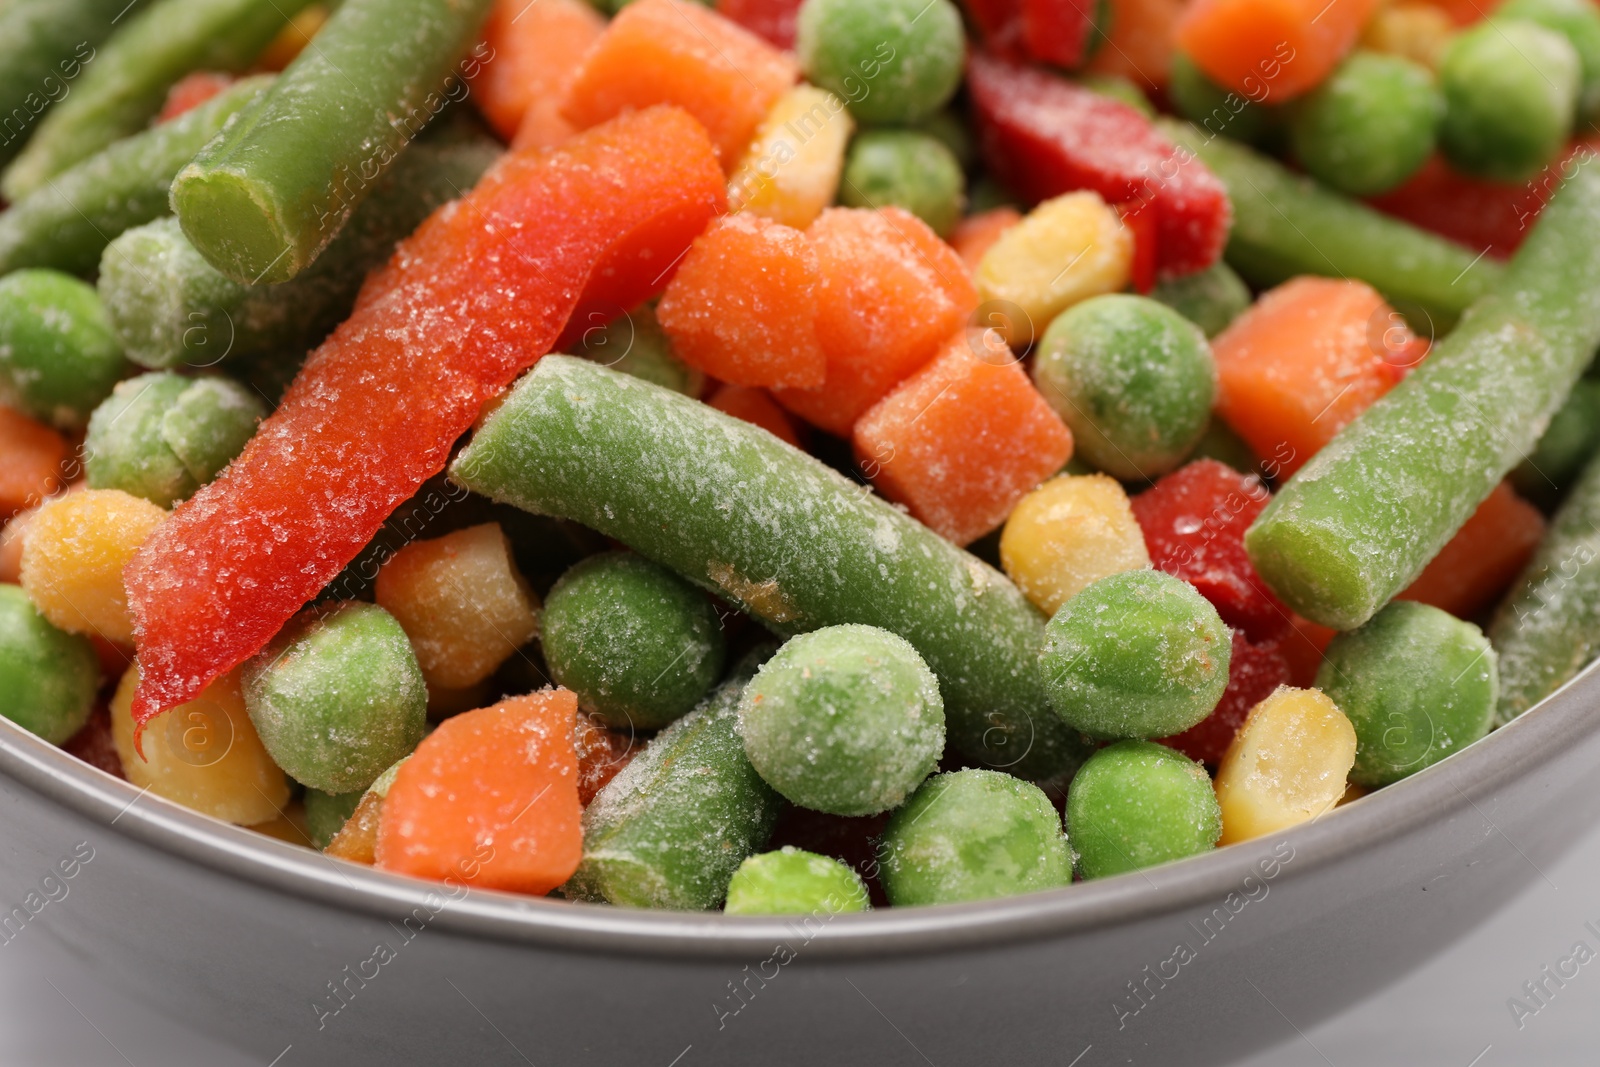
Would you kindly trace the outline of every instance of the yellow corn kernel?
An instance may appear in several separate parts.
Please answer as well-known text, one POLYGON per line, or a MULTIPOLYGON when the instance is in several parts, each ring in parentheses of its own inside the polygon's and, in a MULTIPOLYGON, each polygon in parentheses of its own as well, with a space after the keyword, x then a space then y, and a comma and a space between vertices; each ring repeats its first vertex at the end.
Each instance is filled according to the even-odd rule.
POLYGON ((322 28, 329 16, 328 8, 319 3, 301 9, 279 32, 258 56, 256 66, 263 70, 281 71, 289 64, 322 28))
POLYGON ((399 621, 410 639, 430 690, 464 689, 483 680, 520 647, 536 636, 539 601, 513 564, 509 542, 497 523, 488 523, 404 547, 380 568, 374 598, 399 621))
POLYGON ((1229 844, 1276 832, 1315 818, 1334 807, 1345 794, 1348 775, 1354 763, 1357 740, 1352 724, 1333 702, 1319 690, 1281 687, 1251 710, 1223 758, 1214 784, 1224 818, 1221 844, 1229 844))
POLYGON ((1363 32, 1363 44, 1371 50, 1407 58, 1437 71, 1444 51, 1458 31, 1451 17, 1440 7, 1426 3, 1403 3, 1384 7, 1373 16, 1363 32))
POLYGON ((1038 609, 1052 616, 1062 604, 1093 582, 1116 573, 1149 567, 1151 563, 1142 534, 1121 484, 1105 474, 1058 476, 1028 494, 1014 508, 1003 529, 999 549, 1003 570, 1038 609))
POLYGON ((40 613, 59 628, 72 632, 99 635, 113 642, 132 644, 134 631, 122 576, 124 568, 149 535, 165 520, 168 512, 148 501, 114 489, 91 489, 63 496, 45 505, 31 521, 22 549, 21 582, 40 613))
POLYGON ((844 103, 832 94, 804 83, 790 90, 773 105, 729 180, 728 197, 730 211, 745 211, 803 230, 835 199, 853 123, 844 103))
POLYGON ((274 821, 282 815, 291 795, 288 779, 267 754, 247 714, 239 688, 237 670, 215 679, 196 699, 151 718, 142 736, 143 758, 135 751, 131 704, 140 674, 136 664, 123 675, 111 704, 112 739, 127 779, 134 785, 202 813, 246 827, 274 821))
POLYGON ((1013 346, 1023 346, 1068 307, 1090 297, 1123 290, 1129 283, 1134 252, 1133 236, 1116 211, 1092 191, 1078 191, 1043 202, 1018 223, 1003 232, 981 259, 975 278, 981 302, 1002 301, 1015 305, 1021 314, 1007 316, 1006 339, 1013 346))

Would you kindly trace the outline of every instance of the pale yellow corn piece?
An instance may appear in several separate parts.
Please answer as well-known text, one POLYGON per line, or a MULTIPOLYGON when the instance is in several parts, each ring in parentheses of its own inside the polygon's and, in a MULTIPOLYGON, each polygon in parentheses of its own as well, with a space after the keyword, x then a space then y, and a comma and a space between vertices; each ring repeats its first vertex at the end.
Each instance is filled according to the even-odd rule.
POLYGON ((732 175, 728 187, 729 211, 744 211, 803 230, 834 202, 843 167, 845 154, 854 124, 842 100, 820 88, 802 84, 790 90, 773 105, 732 175))
POLYGON ((1281 687, 1251 710, 1223 758, 1214 784, 1224 818, 1221 844, 1229 844, 1276 832, 1312 819, 1333 808, 1346 793, 1347 778, 1355 760, 1356 734, 1350 722, 1331 699, 1318 690, 1281 687))
POLYGON ((89 489, 61 497, 43 506, 31 520, 22 550, 21 583, 42 615, 59 628, 76 633, 97 634, 115 643, 133 644, 134 629, 123 581, 123 570, 146 539, 167 518, 167 512, 151 502, 115 489, 89 489))
POLYGON ((998 238, 981 259, 975 278, 980 301, 1013 304, 1020 313, 994 308, 1010 344, 1019 348, 1045 329, 1053 318, 1067 308, 1090 297, 1123 290, 1129 283, 1134 250, 1133 236, 1116 211, 1092 191, 1077 191, 1043 202, 998 238))
POLYGON ((1146 544, 1122 486, 1104 473, 1082 476, 1058 476, 1028 494, 1015 506, 1002 531, 999 549, 1003 570, 1037 608, 1049 615, 1091 583, 1110 575, 1151 566, 1146 544))
POLYGON ((113 742, 126 777, 133 785, 205 814, 243 826, 257 826, 282 817, 290 799, 289 778, 272 761, 250 721, 240 693, 237 670, 216 678, 195 700, 159 714, 148 722, 142 736, 143 758, 135 749, 131 706, 139 675, 137 664, 123 675, 110 707, 113 742))
POLYGON ((395 617, 410 639, 430 690, 464 689, 484 680, 503 662, 537 634, 538 600, 514 565, 508 540, 497 523, 488 523, 404 547, 382 566, 375 585, 376 602, 395 617))
POLYGON ((1403 3, 1383 7, 1370 20, 1363 32, 1362 43, 1369 49, 1406 58, 1437 71, 1444 51, 1458 31, 1454 22, 1444 10, 1432 4, 1422 3, 1412 4, 1403 3))

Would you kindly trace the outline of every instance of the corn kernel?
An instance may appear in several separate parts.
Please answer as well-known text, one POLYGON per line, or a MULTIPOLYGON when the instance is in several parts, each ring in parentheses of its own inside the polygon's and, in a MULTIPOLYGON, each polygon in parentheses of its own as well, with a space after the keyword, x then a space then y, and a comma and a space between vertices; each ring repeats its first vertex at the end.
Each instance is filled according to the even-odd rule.
POLYGON ((135 750, 131 704, 140 674, 136 664, 124 674, 111 703, 112 738, 126 777, 134 785, 202 813, 246 827, 274 821, 282 815, 290 797, 288 777, 272 762, 248 717, 239 688, 237 670, 215 679, 195 700, 164 712, 150 720, 142 736, 143 758, 135 750))
POLYGON ((1444 51, 1457 32, 1456 24, 1442 8, 1428 3, 1403 3, 1381 8, 1363 30, 1363 44, 1371 50, 1395 55, 1409 59, 1437 71, 1444 51))
POLYGON ((729 210, 749 212, 803 230, 835 199, 853 123, 843 101, 823 90, 803 84, 791 89, 774 104, 729 180, 729 210))
POLYGON ((1346 781, 1355 759, 1356 737, 1353 726, 1335 704, 1319 690, 1281 687, 1251 710, 1223 758, 1214 783, 1224 819, 1221 844, 1229 844, 1276 832, 1315 818, 1334 807, 1346 793, 1346 781))
POLYGON ((150 534, 164 521, 168 513, 153 503, 118 490, 90 489, 61 497, 45 505, 31 521, 22 549, 21 582, 39 611, 57 627, 72 632, 97 635, 114 642, 133 644, 134 629, 122 577, 123 569, 150 534))
POLYGON ((1026 496, 1014 508, 1004 527, 999 546, 1002 568, 1036 607, 1052 616, 1061 605, 1092 582, 1116 573, 1148 567, 1151 563, 1142 534, 1124 490, 1116 480, 1103 474, 1055 477, 1026 496))
POLYGON ((463 689, 482 681, 519 648, 537 635, 538 600, 513 564, 509 542, 497 524, 491 522, 404 547, 382 566, 375 584, 376 602, 395 617, 410 639, 429 689, 463 689))
POLYGON ((999 237, 981 259, 975 278, 981 302, 1001 301, 1015 305, 1021 314, 1012 316, 1005 328, 1007 342, 1016 347, 1026 344, 1066 308, 1092 296, 1124 290, 1129 283, 1134 250, 1133 236, 1116 211, 1093 192, 1080 190, 1044 202, 999 237))

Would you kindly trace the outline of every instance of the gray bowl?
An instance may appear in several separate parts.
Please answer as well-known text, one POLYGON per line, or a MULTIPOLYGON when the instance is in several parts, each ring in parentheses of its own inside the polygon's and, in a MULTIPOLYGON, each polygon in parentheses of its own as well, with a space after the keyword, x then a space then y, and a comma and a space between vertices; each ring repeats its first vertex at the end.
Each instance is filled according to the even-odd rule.
POLYGON ((620 910, 437 886, 346 864, 201 817, 103 774, 0 719, 0 908, 0 942, 50 934, 152 1008, 280 1067, 313 1064, 539 1063, 693 1067, 704 1064, 982 1064, 1225 1063, 1310 1026, 1399 977, 1469 929, 1529 882, 1600 814, 1594 771, 1600 762, 1600 674, 1593 669, 1520 720, 1435 767, 1296 830, 1156 869, 1066 889, 986 903, 790 921, 620 910))

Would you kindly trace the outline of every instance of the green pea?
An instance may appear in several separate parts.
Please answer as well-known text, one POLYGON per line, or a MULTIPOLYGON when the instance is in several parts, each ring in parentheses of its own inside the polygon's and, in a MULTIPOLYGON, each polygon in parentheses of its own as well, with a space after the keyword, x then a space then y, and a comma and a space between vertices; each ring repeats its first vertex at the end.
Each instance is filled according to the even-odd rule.
POLYGON ((1446 106, 1438 140, 1447 158, 1464 172, 1493 180, 1516 181, 1527 179, 1558 155, 1572 130, 1580 77, 1580 59, 1572 44, 1562 35, 1528 20, 1494 18, 1462 32, 1449 45, 1440 63, 1439 78, 1446 106))
POLYGON ((1281 120, 1278 110, 1222 87, 1210 80, 1188 56, 1180 51, 1173 54, 1168 91, 1175 111, 1212 135, 1219 135, 1248 144, 1260 144, 1270 138, 1281 120))
POLYGON ((1222 832, 1221 810, 1209 777, 1201 765, 1164 745, 1130 739, 1097 751, 1081 768, 1069 786, 1065 818, 1079 873, 1086 879, 1111 876, 1198 854, 1214 848, 1222 832))
POLYGON ((740 732, 751 763, 766 782, 787 799, 802 806, 839 815, 870 815, 895 807, 934 770, 945 745, 944 706, 935 676, 909 642, 885 630, 865 625, 837 625, 792 638, 758 671, 740 702, 740 732))
POLYGON ((153 372, 118 383, 113 392, 92 414, 85 443, 87 477, 91 488, 117 488, 167 508, 188 497, 216 476, 243 448, 267 413, 265 406, 250 389, 225 378, 188 379, 169 372, 153 372))
POLYGON ((781 850, 751 856, 745 859, 734 873, 728 887, 725 911, 729 914, 766 915, 801 914, 837 914, 869 910, 869 897, 865 886, 855 871, 840 861, 785 845, 781 850))
POLYGON ((304 797, 307 832, 313 846, 319 850, 324 849, 345 824, 365 794, 366 790, 358 790, 346 793, 334 794, 308 787, 304 797))
POLYGON ((1357 753, 1350 780, 1366 788, 1387 785, 1439 761, 1487 734, 1499 695, 1498 656, 1478 627, 1433 607, 1409 601, 1393 601, 1359 629, 1336 636, 1326 649, 1315 682, 1351 720, 1357 736, 1357 753))
POLYGON ((1600 13, 1589 0, 1508 0, 1494 10, 1496 19, 1517 19, 1529 21, 1561 34, 1572 44, 1579 58, 1581 75, 1578 108, 1579 117, 1592 118, 1600 111, 1600 13))
POLYGON ((691 710, 721 676, 726 646, 715 610, 704 593, 659 565, 631 553, 612 552, 586 558, 563 575, 546 599, 541 626, 544 654, 553 680, 576 693, 583 708, 614 727, 652 729, 664 726, 691 710))
POLYGON ((1092 737, 1106 739, 1169 737, 1195 726, 1215 708, 1226 687, 1231 656, 1231 633, 1212 606, 1190 584, 1156 570, 1135 570, 1099 579, 1067 601, 1048 624, 1041 662, 1051 705, 1067 724, 1092 737))
POLYGON ((881 882, 893 906, 936 904, 994 898, 1067 886, 1072 879, 1071 859, 1059 817, 1044 792, 1036 786, 998 771, 970 769, 935 776, 926 782, 890 820, 881 841, 881 882))
POLYGON ((1388 191, 1408 179, 1434 151, 1437 129, 1445 104, 1429 69, 1403 57, 1360 51, 1350 56, 1328 79, 1290 107, 1289 134, 1293 152, 1309 174, 1333 188, 1354 196, 1372 196, 1388 191))
POLYGON ((13 271, 0 279, 0 403, 65 429, 80 428, 128 367, 94 287, 68 275, 51 269, 31 268, 13 271))
POLYGON ((40 615, 20 585, 0 584, 0 714, 49 742, 61 745, 87 723, 99 682, 99 661, 88 638, 58 629, 40 615))
POLYGON ((1160 281, 1150 294, 1151 298, 1173 309, 1199 327, 1209 340, 1220 333, 1252 303, 1252 295, 1247 285, 1227 264, 1220 260, 1205 270, 1160 281))
POLYGON ((1042 395, 1073 431, 1078 450, 1091 465, 1126 481, 1152 479, 1177 467, 1192 450, 1209 423, 1217 376, 1209 347, 1199 328, 1172 309, 1147 297, 1110 293, 1081 302, 1054 318, 1041 340, 1032 375, 1042 395))
POLYGON ((949 102, 961 80, 964 63, 965 38, 959 11, 950 0, 806 0, 798 12, 796 50, 808 81, 845 99, 853 115, 863 122, 880 124, 913 123, 933 113, 949 102))
POLYGON ((940 141, 928 134, 907 130, 869 130, 858 135, 852 142, 843 173, 839 198, 846 207, 875 208, 896 205, 919 217, 941 236, 947 236, 962 216, 965 180, 958 160, 940 141))
POLYGON ((610 321, 594 321, 583 333, 575 355, 685 395, 698 398, 704 389, 706 378, 703 372, 684 363, 674 353, 670 340, 658 324, 653 306, 643 305, 610 321))
POLYGON ((363 791, 394 762, 411 752, 422 739, 426 719, 427 689, 409 641, 395 618, 376 605, 349 600, 325 613, 312 609, 296 617, 242 670, 242 689, 247 711, 269 755, 289 775, 307 786, 333 793, 363 791))
POLYGON ((1076 79, 1081 85, 1099 94, 1129 105, 1147 118, 1154 119, 1158 113, 1142 89, 1128 78, 1119 75, 1099 74, 1085 74, 1076 79))

